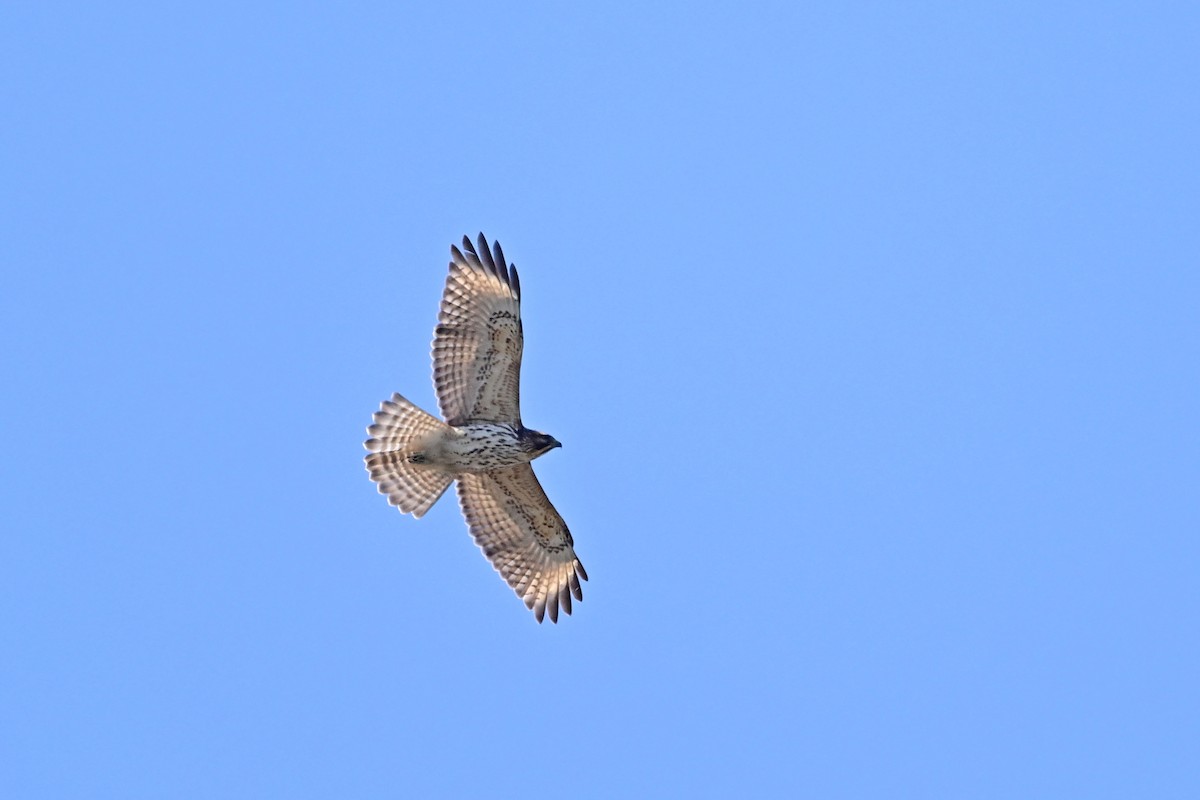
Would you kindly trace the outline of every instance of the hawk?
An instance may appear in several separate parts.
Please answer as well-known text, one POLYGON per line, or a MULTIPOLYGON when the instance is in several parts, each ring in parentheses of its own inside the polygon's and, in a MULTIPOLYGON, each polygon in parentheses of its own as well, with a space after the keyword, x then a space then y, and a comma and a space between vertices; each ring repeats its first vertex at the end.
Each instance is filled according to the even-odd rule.
POLYGON ((588 577, 574 551, 572 536, 535 476, 530 461, 561 445, 554 437, 524 427, 519 409, 519 376, 523 345, 519 280, 515 265, 508 265, 498 241, 491 248, 481 232, 477 250, 464 235, 461 250, 452 245, 448 276, 432 345, 435 390, 444 422, 427 413, 397 393, 382 404, 368 429, 366 469, 382 494, 403 513, 421 518, 455 480, 462 511, 474 540, 500 575, 542 622, 548 609, 551 621, 557 622, 559 609, 571 614, 573 597, 582 601, 581 581, 588 577))

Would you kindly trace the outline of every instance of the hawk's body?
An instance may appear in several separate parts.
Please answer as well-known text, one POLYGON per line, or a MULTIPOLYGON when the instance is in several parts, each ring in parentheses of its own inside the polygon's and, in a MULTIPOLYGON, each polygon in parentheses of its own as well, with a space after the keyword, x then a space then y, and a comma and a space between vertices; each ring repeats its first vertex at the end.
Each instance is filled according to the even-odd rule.
POLYGON ((523 343, 520 315, 520 286, 515 267, 506 264, 499 242, 492 251, 480 233, 478 254, 465 236, 462 251, 455 247, 433 342, 434 383, 445 422, 432 417, 396 393, 381 405, 368 432, 366 466, 381 492, 403 512, 420 518, 456 479, 461 508, 475 540, 491 563, 541 621, 547 608, 556 622, 560 605, 569 615, 572 597, 583 599, 579 580, 588 578, 573 550, 571 534, 538 483, 529 462, 560 444, 552 437, 523 427, 519 409, 519 375, 523 343))

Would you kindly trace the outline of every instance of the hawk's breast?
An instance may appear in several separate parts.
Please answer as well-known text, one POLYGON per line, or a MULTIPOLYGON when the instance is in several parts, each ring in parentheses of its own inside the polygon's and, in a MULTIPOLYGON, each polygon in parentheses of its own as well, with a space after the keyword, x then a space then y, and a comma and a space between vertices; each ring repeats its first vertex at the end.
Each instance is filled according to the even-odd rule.
POLYGON ((528 462, 530 454, 521 448, 517 432, 513 426, 500 423, 469 423, 454 429, 460 435, 452 437, 446 442, 443 454, 446 466, 462 472, 482 472, 509 467, 528 462))

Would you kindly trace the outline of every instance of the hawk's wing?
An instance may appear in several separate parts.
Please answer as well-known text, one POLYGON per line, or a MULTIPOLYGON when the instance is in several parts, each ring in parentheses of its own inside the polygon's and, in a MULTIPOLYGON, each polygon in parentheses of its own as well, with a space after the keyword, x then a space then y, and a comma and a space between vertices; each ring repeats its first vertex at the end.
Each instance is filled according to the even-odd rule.
POLYGON ((498 572, 532 610, 540 623, 548 607, 551 620, 556 622, 560 605, 567 614, 572 613, 571 598, 582 600, 580 579, 587 580, 587 576, 572 547, 573 541, 566 525, 548 499, 529 463, 485 473, 465 473, 460 475, 457 484, 461 507, 475 541, 498 572))
POLYGON ((520 289, 516 268, 507 266, 499 242, 490 251, 486 240, 481 233, 478 238, 478 254, 467 237, 463 237, 463 251, 451 246, 452 258, 432 347, 435 389, 443 416, 450 425, 457 425, 476 419, 520 425, 519 376, 523 344, 520 316, 520 289))

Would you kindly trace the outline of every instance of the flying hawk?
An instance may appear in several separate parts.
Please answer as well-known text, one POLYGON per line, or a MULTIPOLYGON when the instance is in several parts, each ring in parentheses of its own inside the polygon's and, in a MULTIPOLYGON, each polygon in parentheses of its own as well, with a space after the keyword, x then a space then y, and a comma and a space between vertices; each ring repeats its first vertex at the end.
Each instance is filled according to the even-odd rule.
POLYGON ((435 388, 444 423, 396 393, 382 404, 368 429, 366 469, 391 504, 419 519, 456 480, 460 505, 474 539, 490 562, 541 623, 547 610, 555 623, 560 608, 570 615, 573 599, 582 600, 581 581, 588 577, 574 551, 572 535, 540 485, 529 462, 561 444, 555 438, 523 426, 519 406, 519 376, 523 344, 519 280, 515 266, 507 264, 498 241, 491 248, 481 232, 477 251, 464 235, 462 251, 452 245, 449 271, 432 346, 435 388))

